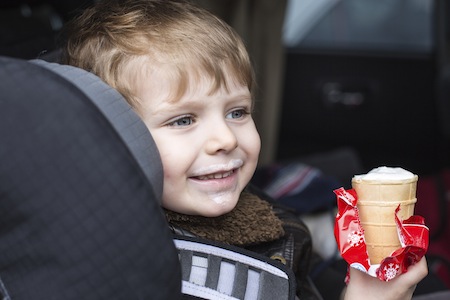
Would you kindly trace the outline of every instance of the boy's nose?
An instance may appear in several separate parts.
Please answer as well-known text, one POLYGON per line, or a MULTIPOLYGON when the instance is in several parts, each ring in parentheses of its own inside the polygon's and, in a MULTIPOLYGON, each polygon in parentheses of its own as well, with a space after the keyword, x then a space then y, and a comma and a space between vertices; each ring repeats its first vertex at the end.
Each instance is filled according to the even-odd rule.
POLYGON ((236 136, 232 130, 225 122, 216 126, 209 128, 209 134, 208 139, 206 143, 206 152, 209 154, 215 154, 219 152, 229 152, 237 148, 238 144, 238 140, 237 140, 236 136))

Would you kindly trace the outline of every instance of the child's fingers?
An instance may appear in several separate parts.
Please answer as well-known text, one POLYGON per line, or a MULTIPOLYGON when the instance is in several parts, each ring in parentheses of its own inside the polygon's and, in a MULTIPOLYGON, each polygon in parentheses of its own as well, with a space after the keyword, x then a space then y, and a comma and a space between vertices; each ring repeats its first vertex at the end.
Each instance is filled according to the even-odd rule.
POLYGON ((428 274, 428 269, 426 260, 424 256, 417 264, 410 266, 407 272, 399 276, 388 282, 385 282, 378 279, 353 268, 350 268, 350 281, 345 294, 345 299, 360 299, 364 294, 364 299, 391 299, 396 300, 411 299, 413 293, 417 284, 428 274))
POLYGON ((414 285, 418 283, 424 278, 428 275, 428 269, 427 262, 425 257, 423 257, 420 261, 413 265, 408 268, 407 272, 396 278, 393 281, 397 280, 402 281, 406 284, 414 285))

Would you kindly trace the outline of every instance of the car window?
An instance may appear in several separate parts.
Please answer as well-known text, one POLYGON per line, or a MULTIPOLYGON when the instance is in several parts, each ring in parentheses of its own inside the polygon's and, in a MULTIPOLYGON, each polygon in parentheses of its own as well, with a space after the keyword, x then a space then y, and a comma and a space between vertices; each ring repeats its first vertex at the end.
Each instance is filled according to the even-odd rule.
POLYGON ((289 0, 284 25, 283 38, 285 46, 291 48, 341 50, 357 50, 426 53, 431 53, 433 46, 433 0, 301 0, 289 0))

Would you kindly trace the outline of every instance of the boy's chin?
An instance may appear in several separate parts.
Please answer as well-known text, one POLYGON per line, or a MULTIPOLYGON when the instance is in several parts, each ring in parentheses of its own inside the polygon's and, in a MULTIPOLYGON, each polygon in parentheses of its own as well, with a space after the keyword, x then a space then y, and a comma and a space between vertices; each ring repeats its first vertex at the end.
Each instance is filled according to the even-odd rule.
POLYGON ((213 201, 206 207, 204 207, 205 209, 198 213, 201 215, 205 217, 217 217, 228 213, 233 210, 236 206, 238 201, 238 199, 225 199, 227 200, 217 201, 213 201))
POLYGON ((193 196, 190 200, 195 199, 192 201, 186 201, 186 205, 182 205, 182 203, 175 201, 163 201, 162 206, 167 209, 175 212, 188 215, 208 217, 216 217, 227 214, 235 208, 239 200, 239 193, 234 192, 232 193, 219 193, 204 195, 206 194, 193 196))

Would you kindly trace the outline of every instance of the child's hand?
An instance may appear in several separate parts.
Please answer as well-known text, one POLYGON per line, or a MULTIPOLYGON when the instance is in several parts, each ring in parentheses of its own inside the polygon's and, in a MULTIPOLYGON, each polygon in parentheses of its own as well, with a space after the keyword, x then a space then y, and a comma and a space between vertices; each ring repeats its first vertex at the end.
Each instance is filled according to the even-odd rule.
POLYGON ((388 282, 381 281, 377 278, 368 275, 354 268, 350 268, 350 281, 344 293, 344 299, 366 299, 364 300, 377 299, 396 300, 411 299, 416 286, 428 273, 428 269, 425 257, 423 257, 417 264, 410 266, 407 272, 399 276, 388 282))

